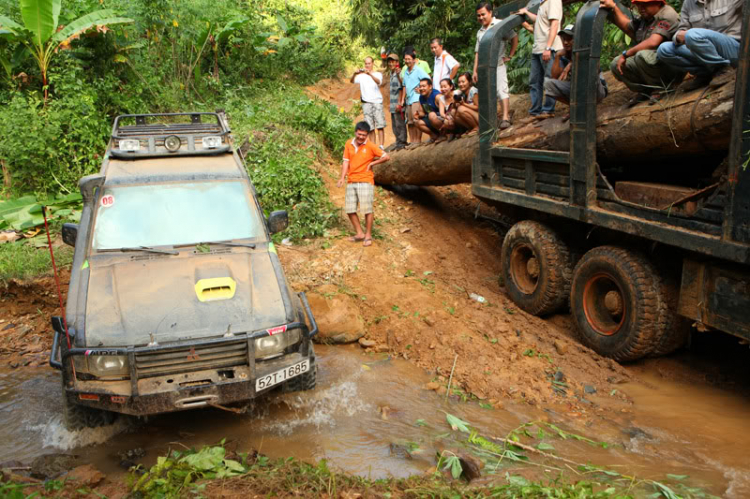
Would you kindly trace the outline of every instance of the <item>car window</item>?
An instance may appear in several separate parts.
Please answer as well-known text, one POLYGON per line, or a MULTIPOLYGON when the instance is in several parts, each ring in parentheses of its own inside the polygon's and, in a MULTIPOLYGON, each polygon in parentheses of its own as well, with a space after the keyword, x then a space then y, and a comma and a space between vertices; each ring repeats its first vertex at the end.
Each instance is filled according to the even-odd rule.
POLYGON ((143 246, 162 246, 265 237, 262 221, 245 183, 237 181, 204 182, 129 186, 105 188, 98 201, 93 237, 93 248, 99 250, 143 246))

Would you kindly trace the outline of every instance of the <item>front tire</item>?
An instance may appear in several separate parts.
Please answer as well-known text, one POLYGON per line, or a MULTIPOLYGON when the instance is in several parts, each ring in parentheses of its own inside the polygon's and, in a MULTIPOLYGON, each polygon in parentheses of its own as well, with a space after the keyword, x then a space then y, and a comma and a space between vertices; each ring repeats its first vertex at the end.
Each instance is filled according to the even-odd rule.
POLYGON ((572 266, 569 249, 553 230, 538 222, 526 220, 513 225, 504 238, 501 257, 503 277, 506 289, 512 301, 525 311, 534 315, 541 316, 555 312, 566 306, 569 295, 572 266))
POLYGON ((311 342, 310 346, 311 352, 310 358, 311 366, 309 371, 293 378, 284 384, 282 392, 287 393, 313 390, 317 384, 317 364, 313 346, 311 342))
POLYGON ((116 421, 118 414, 114 412, 91 408, 73 403, 63 387, 63 421, 66 428, 70 431, 77 431, 86 428, 94 428, 111 425, 116 421))
POLYGON ((571 288, 571 310, 583 343, 602 355, 623 362, 636 360, 653 352, 667 327, 671 324, 667 290, 655 267, 643 256, 618 247, 602 246, 591 250, 584 255, 575 267, 571 288))

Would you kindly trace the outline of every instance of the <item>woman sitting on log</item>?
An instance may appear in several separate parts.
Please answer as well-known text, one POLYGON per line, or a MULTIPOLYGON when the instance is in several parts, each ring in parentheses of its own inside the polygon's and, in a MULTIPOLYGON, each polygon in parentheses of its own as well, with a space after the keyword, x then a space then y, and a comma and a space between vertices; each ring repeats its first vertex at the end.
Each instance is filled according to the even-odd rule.
POLYGON ((460 135, 466 132, 468 129, 456 121, 457 109, 457 104, 454 100, 454 95, 455 87, 451 78, 446 78, 440 81, 440 88, 441 94, 436 100, 439 107, 439 114, 442 121, 442 127, 440 128, 441 136, 437 141, 445 140, 446 136, 450 141, 456 136, 460 135))
POLYGON ((471 133, 478 130, 479 113, 478 98, 478 89, 472 85, 472 73, 466 72, 460 75, 458 79, 458 86, 460 90, 454 93, 457 97, 453 99, 456 103, 454 117, 455 122, 464 127, 471 133))

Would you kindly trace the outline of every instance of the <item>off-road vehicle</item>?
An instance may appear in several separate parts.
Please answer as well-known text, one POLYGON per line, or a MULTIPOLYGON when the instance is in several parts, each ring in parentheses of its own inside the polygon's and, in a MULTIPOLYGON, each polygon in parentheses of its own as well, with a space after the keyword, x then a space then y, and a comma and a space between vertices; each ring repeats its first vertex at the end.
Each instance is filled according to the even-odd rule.
POLYGON ((277 211, 265 217, 241 158, 235 148, 224 113, 178 113, 117 116, 100 173, 80 179, 83 206, 80 224, 64 224, 63 241, 75 247, 65 318, 53 317, 54 341, 50 364, 62 372, 64 417, 69 428, 99 426, 113 421, 116 413, 140 416, 247 401, 276 387, 291 391, 313 389, 317 371, 311 338, 318 330, 304 294, 294 295, 288 284, 270 234, 284 229, 288 223, 287 212, 277 211))

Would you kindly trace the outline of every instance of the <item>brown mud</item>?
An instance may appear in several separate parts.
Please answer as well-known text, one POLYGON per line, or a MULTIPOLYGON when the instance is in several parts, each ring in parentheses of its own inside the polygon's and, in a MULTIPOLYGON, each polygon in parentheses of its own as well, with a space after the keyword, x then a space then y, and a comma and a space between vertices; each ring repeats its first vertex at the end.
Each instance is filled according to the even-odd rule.
MULTIPOLYGON (((731 337, 719 334, 694 335, 692 347, 665 358, 644 360, 624 366, 600 356, 578 343, 571 318, 564 314, 542 319, 525 314, 510 301, 501 286, 499 256, 503 233, 497 225, 473 218, 478 204, 466 184, 448 187, 375 189, 375 239, 371 248, 347 241, 349 226, 332 230, 328 238, 277 248, 293 288, 327 299, 342 295, 365 323, 367 346, 322 347, 321 386, 304 403, 287 400, 280 409, 266 408, 261 428, 272 429, 273 435, 257 431, 253 420, 214 410, 163 416, 102 447, 109 434, 83 441, 76 464, 111 461, 101 471, 117 476, 117 453, 141 444, 149 450, 147 464, 177 440, 187 446, 209 444, 227 436, 242 450, 256 448, 275 456, 291 455, 312 461, 326 457, 346 472, 375 477, 423 472, 435 463, 430 452, 405 467, 403 459, 392 459, 386 441, 415 440, 414 419, 424 418, 437 426, 441 408, 454 412, 459 404, 462 417, 499 433, 530 419, 552 419, 591 437, 621 444, 626 453, 593 455, 589 449, 571 444, 570 453, 636 468, 643 475, 655 470, 678 474, 686 467, 715 493, 738 498, 750 493, 750 467, 745 450, 750 444, 746 423, 750 414, 750 352, 731 337), (336 408, 345 418, 329 420, 315 408, 345 400, 336 408), (452 395, 445 407, 445 388, 451 378, 452 395), (399 362, 399 376, 386 374, 394 362, 399 362), (320 427, 330 425, 331 433, 321 436, 320 427), (629 452, 645 457, 643 461, 626 457, 629 452), (345 384, 350 375, 356 388, 345 384), (336 352, 347 352, 340 361, 336 352), (482 304, 471 295, 484 297, 482 304)), ((52 387, 58 381, 50 368, 29 369, 46 363, 51 345, 50 316, 60 314, 52 276, 46 276, 29 283, 11 283, 0 291, 0 375, 22 371, 52 387)), ((348 110, 359 99, 356 87, 345 82, 326 81, 309 90, 348 110)), ((335 206, 343 206, 344 190, 335 186, 341 164, 334 160, 318 167, 335 206)), ((14 405, 28 387, 5 393, 0 385, 0 402, 9 399, 7 416, 25 410, 14 405)), ((58 391, 44 388, 37 399, 54 406, 58 391)), ((50 425, 41 415, 31 430, 49 436, 50 425)), ((51 448, 35 443, 24 452, 27 459, 51 448)), ((76 447, 52 437, 50 447, 76 447)), ((62 272, 63 290, 67 287, 69 272, 62 272)), ((386 144, 394 141, 388 126, 386 144)))

